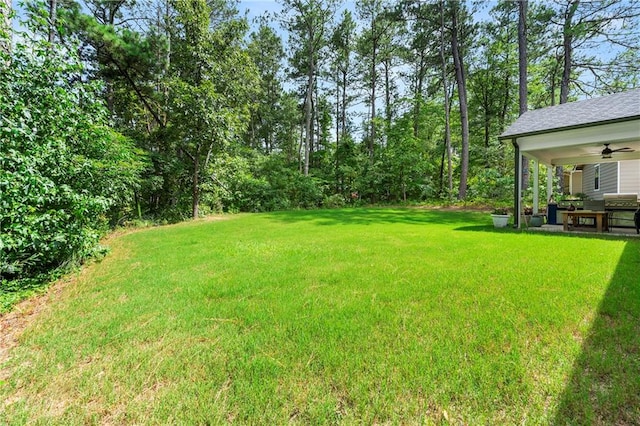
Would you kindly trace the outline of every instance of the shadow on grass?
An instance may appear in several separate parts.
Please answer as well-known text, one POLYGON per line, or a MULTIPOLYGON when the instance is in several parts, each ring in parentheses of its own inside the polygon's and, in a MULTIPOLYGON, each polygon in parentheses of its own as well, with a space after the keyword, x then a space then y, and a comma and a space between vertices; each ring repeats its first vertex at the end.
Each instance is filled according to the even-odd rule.
POLYGON ((352 208, 317 210, 284 211, 264 214, 274 220, 286 223, 308 222, 323 226, 342 225, 406 224, 422 225, 426 224, 457 225, 453 230, 460 231, 502 233, 513 233, 575 238, 592 238, 610 240, 629 240, 627 236, 602 233, 562 233, 542 230, 532 231, 525 229, 514 229, 511 225, 505 228, 495 228, 488 214, 476 211, 427 209, 391 207, 387 208, 382 207, 378 208, 352 208))
POLYGON ((511 233, 557 237, 590 239, 613 240, 622 240, 626 241, 639 239, 632 235, 620 235, 608 233, 584 232, 585 233, 551 231, 539 230, 533 231, 526 229, 514 229, 511 225, 505 228, 495 228, 490 224, 488 225, 468 225, 455 228, 456 231, 483 232, 506 233, 511 233))
POLYGON ((640 241, 629 241, 626 245, 590 330, 583 344, 581 352, 574 365, 572 374, 560 400, 554 423, 558 425, 598 424, 605 425, 640 425, 640 241))
POLYGON ((506 233, 520 233, 521 231, 511 227, 501 228, 496 228, 491 224, 487 224, 485 225, 473 225, 463 226, 455 228, 456 231, 481 232, 506 233))
POLYGON ((268 213, 268 217, 282 222, 293 223, 304 221, 314 222, 320 225, 369 225, 385 223, 390 224, 397 224, 401 223, 408 224, 461 224, 478 221, 478 217, 483 213, 475 212, 419 209, 409 208, 343 208, 345 209, 288 211, 268 213))

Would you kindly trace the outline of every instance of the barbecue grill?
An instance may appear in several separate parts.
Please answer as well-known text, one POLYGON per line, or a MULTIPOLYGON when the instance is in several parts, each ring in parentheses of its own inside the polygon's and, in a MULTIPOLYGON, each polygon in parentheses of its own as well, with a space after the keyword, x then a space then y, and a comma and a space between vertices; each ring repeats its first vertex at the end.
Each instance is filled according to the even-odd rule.
POLYGON ((620 194, 603 194, 605 212, 606 210, 609 214, 609 226, 622 227, 634 227, 634 220, 633 222, 634 213, 638 208, 638 194, 632 193, 624 193, 620 194))

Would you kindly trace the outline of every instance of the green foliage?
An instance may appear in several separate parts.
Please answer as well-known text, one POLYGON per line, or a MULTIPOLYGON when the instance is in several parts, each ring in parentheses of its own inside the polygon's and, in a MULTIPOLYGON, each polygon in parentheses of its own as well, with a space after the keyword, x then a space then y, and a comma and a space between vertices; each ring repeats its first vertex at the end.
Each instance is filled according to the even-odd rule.
POLYGON ((479 200, 508 200, 513 194, 513 189, 514 181, 513 176, 502 174, 497 170, 492 168, 485 168, 475 173, 469 181, 469 194, 472 199, 479 200))
POLYGON ((282 142, 277 136, 278 128, 282 129, 286 119, 282 102, 284 95, 281 85, 281 59, 284 55, 281 38, 265 22, 261 22, 257 32, 251 33, 250 42, 247 49, 248 53, 255 64, 260 78, 260 92, 256 94, 255 102, 257 106, 252 112, 249 129, 245 136, 250 146, 256 149, 260 152, 269 153, 275 149, 281 148, 282 142))
POLYGON ((169 120, 166 133, 170 138, 173 151, 182 157, 186 156, 183 170, 189 172, 193 218, 198 218, 201 187, 201 175, 207 168, 210 161, 225 152, 232 142, 239 140, 246 127, 253 104, 251 100, 258 84, 257 71, 247 52, 240 48, 240 41, 247 28, 245 20, 229 19, 211 28, 212 8, 204 0, 196 1, 181 1, 174 3, 178 14, 178 23, 173 40, 175 44, 171 65, 171 78, 168 84, 169 101, 168 106, 169 120))
POLYGON ((219 206, 219 210, 234 212, 259 212, 306 208, 317 208, 323 204, 324 196, 324 186, 321 180, 315 177, 304 176, 297 170, 283 165, 286 161, 282 156, 274 155, 267 156, 261 155, 256 155, 246 158, 241 156, 223 155, 217 158, 208 169, 206 183, 202 185, 204 201, 219 206), (204 192, 210 195, 205 197, 204 192))
POLYGON ((69 263, 82 260, 94 252, 99 237, 108 225, 110 217, 118 217, 131 198, 138 181, 141 159, 128 140, 115 132, 108 126, 107 112, 98 96, 100 85, 82 82, 83 70, 70 52, 59 52, 33 41, 29 47, 18 45, 11 58, 5 58, 0 66, 0 276, 3 292, 16 286, 5 281, 31 278, 69 263))
POLYGON ((347 201, 342 194, 334 194, 329 196, 325 196, 322 202, 322 206, 325 208, 332 209, 346 207, 347 201))
MULTIPOLYGON (((336 1, 282 1, 280 18, 285 34, 272 28, 274 21, 265 15, 256 20, 249 35, 249 25, 232 0, 184 0, 136 2, 92 0, 88 9, 75 2, 58 2, 57 18, 49 17, 48 1, 36 0, 27 9, 32 31, 45 36, 53 29, 57 40, 82 42, 83 76, 104 81, 103 93, 114 128, 134 141, 151 159, 135 194, 136 205, 112 215, 111 222, 124 220, 135 211, 141 217, 175 221, 214 211, 264 211, 333 205, 360 200, 368 202, 434 202, 453 198, 453 188, 466 182, 468 202, 512 198, 513 147, 499 145, 495 139, 516 117, 518 109, 517 3, 504 0, 478 4, 490 19, 474 19, 470 2, 391 2, 367 0, 342 9, 336 1), (460 51, 458 63, 465 65, 468 96, 469 140, 459 111, 463 87, 455 87, 455 65, 451 58, 454 26, 460 51), (450 134, 451 163, 445 151, 446 134, 450 134), (445 121, 444 92, 448 93, 449 121, 445 121), (286 52, 281 40, 288 37, 286 52)), ((528 3, 528 89, 529 109, 557 103, 560 86, 592 93, 619 91, 637 85, 638 6, 628 2, 528 3), (570 81, 563 80, 564 51, 573 45, 570 81), (574 41, 563 44, 563 10, 574 10, 574 19, 564 22, 574 41), (607 62, 598 57, 602 49, 589 51, 600 42, 612 47, 607 62), (614 35, 609 22, 625 22, 614 35), (594 74, 588 78, 581 70, 594 74)))
POLYGON ((276 194, 280 194, 286 202, 289 208, 316 208, 321 205, 323 198, 323 183, 318 178, 311 176, 305 176, 296 169, 283 166, 281 157, 273 156, 265 160, 259 167, 257 174, 265 177, 276 194))
POLYGON ((239 156, 222 155, 215 159, 209 168, 207 173, 211 178, 203 186, 203 191, 210 193, 212 198, 219 206, 221 210, 232 212, 254 212, 278 210, 289 208, 289 203, 273 190, 269 182, 263 177, 255 177, 251 170, 252 165, 250 160, 239 156))

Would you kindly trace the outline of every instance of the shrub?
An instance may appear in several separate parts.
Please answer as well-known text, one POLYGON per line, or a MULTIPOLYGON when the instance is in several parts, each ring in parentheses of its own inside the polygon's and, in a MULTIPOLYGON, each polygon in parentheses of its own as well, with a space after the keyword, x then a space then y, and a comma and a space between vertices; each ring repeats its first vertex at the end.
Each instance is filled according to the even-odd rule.
POLYGON ((0 58, 0 277, 3 283, 0 290, 16 287, 15 283, 9 284, 8 280, 28 279, 85 258, 93 253, 99 238, 108 225, 108 215, 127 202, 138 180, 141 161, 129 141, 109 128, 106 109, 99 100, 97 85, 82 82, 83 69, 71 58, 36 44, 28 48, 17 46, 11 58, 0 58))
POLYGON ((345 206, 346 205, 346 201, 343 195, 341 194, 333 194, 333 195, 325 197, 324 198, 322 204, 324 208, 332 209, 333 208, 340 208, 345 206))

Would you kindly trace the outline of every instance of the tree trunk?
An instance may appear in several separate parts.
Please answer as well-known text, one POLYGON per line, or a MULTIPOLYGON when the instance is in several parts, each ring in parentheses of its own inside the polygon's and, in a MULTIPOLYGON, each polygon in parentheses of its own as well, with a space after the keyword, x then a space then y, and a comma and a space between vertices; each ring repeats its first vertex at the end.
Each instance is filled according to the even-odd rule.
POLYGON ((302 173, 304 172, 304 168, 303 153, 305 141, 305 131, 304 133, 305 122, 301 121, 300 122, 300 140, 298 146, 298 156, 297 161, 298 159, 298 164, 299 172, 302 173))
POLYGON ((420 54, 417 76, 416 89, 414 95, 414 112, 413 135, 416 139, 419 134, 419 123, 421 112, 423 88, 425 75, 425 53, 423 49, 420 54))
POLYGON ((341 117, 341 135, 343 138, 347 131, 347 88, 348 72, 346 69, 342 71, 342 103, 341 108, 342 106, 341 117))
MULTIPOLYGON (((340 109, 339 118, 337 125, 340 128, 338 141, 341 141, 345 136, 347 132, 347 101, 348 63, 349 63, 347 59, 347 65, 344 69, 340 69, 341 79, 342 84, 341 91, 339 98, 340 109)), ((344 190, 343 180, 339 178, 340 160, 339 145, 337 142, 336 147, 336 176, 337 192, 340 193, 344 190)))
POLYGON ((462 133, 462 141, 461 164, 460 179, 458 195, 458 199, 462 200, 466 198, 468 169, 469 163, 469 129, 466 84, 464 65, 458 38, 458 5, 454 2, 454 7, 452 11, 452 54, 454 62, 457 87, 458 89, 459 105, 462 133))
MULTIPOLYGON (((484 128, 483 127, 484 135, 484 145, 485 149, 489 149, 490 139, 490 119, 489 112, 485 107, 484 112, 483 122, 484 128)), ((487 167, 490 167, 490 163, 487 163, 487 167)))
POLYGON ((54 42, 55 38, 56 27, 57 13, 57 0, 49 0, 49 28, 48 41, 51 45, 54 42))
MULTIPOLYGON (((378 47, 374 41, 373 47, 373 51, 371 55, 371 133, 369 143, 369 162, 373 164, 374 153, 376 136, 376 82, 377 78, 376 71, 376 49, 378 47)), ((371 26, 373 33, 373 20, 371 26)))
POLYGON ((309 172, 309 164, 312 133, 312 108, 313 86, 314 73, 313 68, 314 66, 313 53, 310 47, 309 56, 309 65, 307 85, 307 90, 305 102, 305 131, 304 154, 304 167, 303 172, 304 176, 308 176, 309 172))
POLYGON ((371 76, 371 131, 369 145, 369 155, 370 163, 373 164, 374 160, 374 152, 376 133, 376 125, 375 121, 376 117, 376 88, 377 76, 376 72, 377 50, 377 41, 374 30, 375 30, 375 19, 372 17, 371 26, 371 31, 373 39, 372 42, 371 76))
POLYGON ((387 129, 390 129, 392 120, 391 92, 391 83, 390 74, 391 62, 389 58, 384 60, 385 80, 385 105, 386 121, 387 129))
POLYGON ((445 44, 444 9, 444 3, 440 2, 441 22, 441 36, 440 55, 442 70, 442 77, 444 96, 445 122, 445 145, 447 161, 448 185, 448 199, 451 199, 451 195, 453 192, 453 182, 452 159, 451 145, 450 126, 450 104, 448 84, 447 73, 447 63, 445 53, 445 44))
MULTIPOLYGON (((527 68, 528 64, 527 53, 527 29, 526 24, 528 0, 519 0, 518 4, 519 8, 518 35, 519 69, 519 116, 523 115, 528 110, 528 83, 527 68)), ((522 179, 521 186, 522 190, 526 190, 529 182, 529 160, 523 157, 521 166, 522 172, 522 179)))
POLYGON ((565 12, 565 18, 563 28, 563 69, 560 92, 560 104, 568 103, 568 97, 572 66, 573 33, 572 25, 573 17, 579 5, 579 0, 573 0, 568 6, 567 10, 565 12))
POLYGON ((192 178, 192 218, 196 220, 199 216, 199 151, 198 149, 192 159, 194 167, 194 172, 192 178))
POLYGON ((528 82, 527 67, 528 63, 527 52, 527 28, 526 24, 528 4, 528 0, 519 0, 518 44, 519 58, 519 114, 520 116, 526 112, 528 108, 528 82))
POLYGON ((336 66, 335 84, 336 94, 336 106, 335 115, 336 119, 335 122, 336 152, 337 152, 339 145, 340 140, 341 112, 340 97, 341 99, 340 84, 340 77, 339 70, 336 66))
POLYGON ((312 123, 311 141, 310 145, 309 156, 310 156, 309 163, 309 167, 311 168, 315 165, 311 161, 313 160, 315 152, 319 151, 320 141, 319 109, 319 98, 317 92, 317 87, 314 80, 314 92, 311 99, 312 123))
MULTIPOLYGON (((574 0, 569 3, 565 12, 565 16, 563 28, 563 67, 560 88, 560 99, 559 103, 563 104, 568 102, 570 79, 571 78, 573 41, 572 24, 573 18, 579 5, 579 0, 574 0)), ((556 166, 556 177, 558 178, 559 192, 562 193, 564 187, 563 183, 564 179, 563 166, 556 166)))

